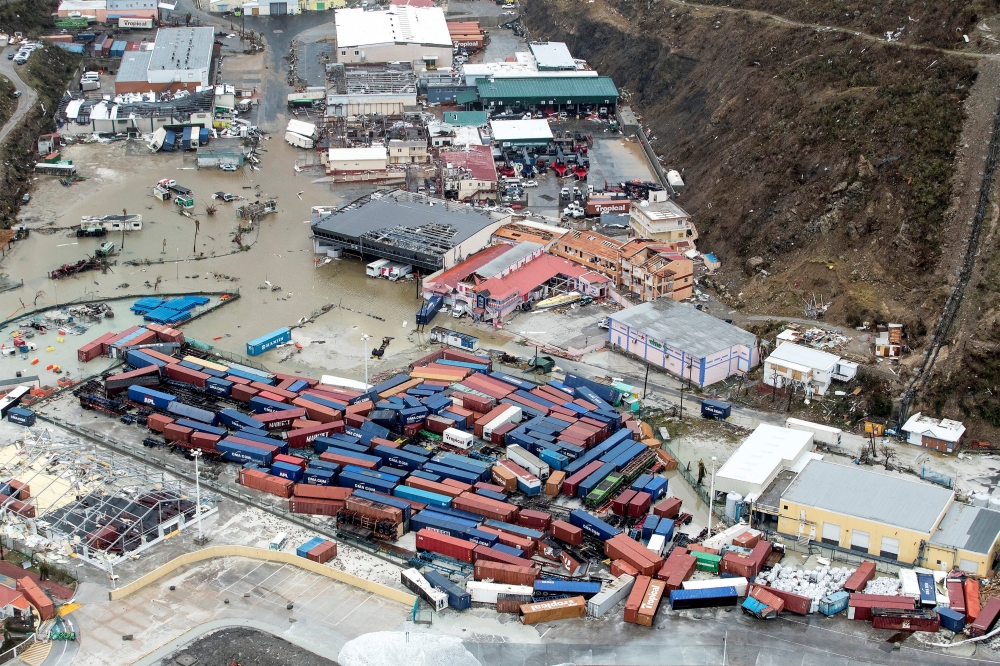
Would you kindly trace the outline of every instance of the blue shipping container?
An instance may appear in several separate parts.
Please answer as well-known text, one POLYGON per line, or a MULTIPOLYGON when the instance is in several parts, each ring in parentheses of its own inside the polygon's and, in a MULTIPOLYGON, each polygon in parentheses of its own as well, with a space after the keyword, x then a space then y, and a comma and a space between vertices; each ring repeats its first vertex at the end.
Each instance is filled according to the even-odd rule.
POLYGON ((660 518, 652 514, 648 514, 645 519, 642 525, 642 531, 641 538, 647 542, 653 535, 654 531, 658 526, 660 522, 660 518))
POLYGON ((391 493, 396 486, 396 484, 372 477, 346 472, 339 474, 337 482, 339 487, 356 488, 376 492, 391 493))
POLYGON ((397 485, 393 492, 396 496, 426 504, 429 506, 444 507, 451 507, 451 498, 447 496, 403 485, 397 485))
POLYGON ((427 462, 427 457, 408 452, 383 445, 377 445, 373 452, 380 457, 383 463, 398 467, 408 471, 412 471, 417 469, 427 462))
MULTIPOLYGON (((841 612, 847 609, 849 602, 850 594, 844 591, 838 591, 824 597, 819 601, 819 610, 823 615, 831 616, 841 612)), ((963 617, 963 625, 964 623, 964 615, 963 617)))
POLYGON ((965 614, 953 610, 949 608, 942 608, 935 609, 939 616, 941 625, 947 629, 952 631, 958 633, 964 630, 966 622, 965 614))
POLYGON ((303 469, 298 465, 279 461, 272 463, 271 472, 272 475, 291 480, 295 482, 301 482, 303 475, 303 469))
POLYGON ((722 606, 735 606, 738 598, 736 587, 719 587, 715 588, 693 589, 690 590, 680 589, 669 592, 671 609, 683 609, 722 606))
POLYGON ((464 523, 439 514, 434 514, 427 511, 422 511, 412 515, 410 522, 410 527, 411 531, 416 532, 422 529, 426 529, 456 538, 465 538, 464 535, 469 526, 464 523))
POLYGON ((535 596, 560 596, 564 595, 577 596, 581 596, 589 598, 597 594, 601 591, 601 583, 597 582, 575 581, 554 579, 542 580, 535 580, 534 589, 535 596))
POLYGON ((320 469, 335 472, 340 472, 340 465, 337 463, 315 459, 308 462, 310 468, 320 469))
POLYGON ((272 461, 272 456, 270 452, 263 450, 223 440, 216 444, 216 450, 220 453, 224 459, 236 462, 250 462, 262 465, 270 465, 272 461))
POLYGON ((318 468, 311 466, 304 471, 302 481, 307 484, 314 485, 323 485, 330 486, 336 480, 337 472, 332 470, 318 468))
POLYGON ((433 570, 426 570, 423 574, 428 583, 433 587, 444 592, 448 595, 448 601, 449 605, 457 610, 464 610, 471 607, 471 598, 470 594, 450 581, 442 574, 433 570))
POLYGON ((195 420, 214 425, 219 421, 216 413, 179 402, 175 400, 167 406, 166 411, 181 417, 195 420))
POLYGON ((658 476, 653 478, 645 487, 644 491, 650 494, 654 501, 666 495, 668 487, 668 478, 658 476))
POLYGON ((230 396, 232 390, 233 382, 227 380, 214 377, 209 377, 206 382, 206 391, 215 395, 226 397, 230 396))
POLYGON ((324 542, 323 537, 314 537, 303 544, 296 549, 296 555, 300 557, 305 558, 310 551, 324 542))
POLYGON ((27 409, 17 407, 13 407, 8 410, 7 415, 8 421, 17 424, 29 427, 35 425, 36 416, 34 412, 27 409))
POLYGON ((570 513, 570 523, 575 526, 605 542, 620 533, 620 529, 614 527, 592 515, 582 509, 577 509, 570 513))
POLYGON ((170 394, 164 393, 140 386, 134 385, 127 388, 127 395, 129 400, 137 403, 148 404, 160 409, 166 410, 170 404, 176 401, 176 396, 170 394))
POLYGON ((499 536, 491 533, 485 532, 475 528, 465 531, 465 538, 470 541, 479 545, 483 545, 491 548, 495 546, 499 540, 499 536))
POLYGON ((248 356, 255 356, 284 343, 290 342, 291 338, 290 329, 287 327, 283 327, 265 335, 246 343, 246 348, 248 356))
POLYGON ((255 396, 250 399, 249 404, 253 412, 258 414, 284 411, 298 408, 289 404, 255 396))

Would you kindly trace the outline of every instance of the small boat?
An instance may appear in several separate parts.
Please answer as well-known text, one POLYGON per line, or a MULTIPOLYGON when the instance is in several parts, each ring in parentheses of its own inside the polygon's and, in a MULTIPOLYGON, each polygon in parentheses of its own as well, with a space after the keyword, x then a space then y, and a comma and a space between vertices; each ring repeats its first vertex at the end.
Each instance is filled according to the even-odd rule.
POLYGON ((568 305, 583 298, 583 295, 578 292, 573 292, 560 295, 539 301, 533 305, 533 309, 538 310, 568 305))

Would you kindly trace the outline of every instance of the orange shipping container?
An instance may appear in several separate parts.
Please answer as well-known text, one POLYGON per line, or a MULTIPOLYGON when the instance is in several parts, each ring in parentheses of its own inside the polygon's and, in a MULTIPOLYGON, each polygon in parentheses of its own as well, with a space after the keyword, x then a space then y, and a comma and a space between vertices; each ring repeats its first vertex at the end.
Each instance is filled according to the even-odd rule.
POLYGON ((650 582, 637 614, 637 623, 642 626, 651 627, 656 613, 661 602, 665 587, 665 582, 653 578, 650 582))
POLYGON ((516 490, 517 486, 517 478, 515 474, 504 466, 497 465, 492 468, 491 474, 493 482, 504 487, 507 492, 512 492, 516 490))
POLYGON ((624 612, 624 622, 638 623, 638 612, 645 598, 646 592, 652 580, 650 576, 638 576, 636 580, 627 600, 624 612))
POLYGON ((25 577, 17 580, 16 587, 37 610, 42 621, 53 619, 55 616, 55 611, 53 602, 37 584, 30 577, 25 577))
POLYGON ((552 600, 522 605, 520 608, 521 612, 521 620, 523 624, 528 624, 580 617, 586 616, 586 602, 583 596, 574 597, 552 600))
POLYGON ((550 475, 546 482, 545 490, 545 494, 551 496, 557 496, 561 490, 562 486, 567 474, 563 471, 553 471, 550 475))

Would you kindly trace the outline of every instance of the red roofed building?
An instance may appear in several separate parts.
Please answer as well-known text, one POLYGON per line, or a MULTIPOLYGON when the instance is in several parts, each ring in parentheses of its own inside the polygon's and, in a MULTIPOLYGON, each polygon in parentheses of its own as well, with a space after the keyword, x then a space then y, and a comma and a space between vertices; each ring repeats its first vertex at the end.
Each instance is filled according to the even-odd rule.
POLYGON ((621 286, 622 290, 626 290, 644 302, 666 297, 679 301, 692 296, 693 290, 693 262, 676 248, 676 244, 658 242, 647 239, 634 239, 620 248, 621 286))
POLYGON ((490 145, 471 145, 459 150, 441 151, 440 160, 444 166, 442 180, 443 191, 446 198, 452 198, 466 202, 474 200, 496 199, 497 195, 498 176, 490 145))
POLYGON ((501 321, 525 303, 541 300, 558 294, 576 291, 595 298, 605 297, 613 282, 606 276, 574 262, 549 254, 543 254, 524 266, 507 274, 487 280, 474 289, 475 294, 474 317, 486 321, 501 321))
POLYGON ((4 585, 0 584, 0 617, 7 618, 15 616, 30 615, 30 605, 21 592, 4 585))

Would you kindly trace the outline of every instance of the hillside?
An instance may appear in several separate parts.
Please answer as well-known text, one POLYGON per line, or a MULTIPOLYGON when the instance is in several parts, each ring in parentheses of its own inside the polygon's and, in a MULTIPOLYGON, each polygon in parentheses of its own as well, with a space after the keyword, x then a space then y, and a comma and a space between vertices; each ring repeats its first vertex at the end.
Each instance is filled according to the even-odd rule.
MULTIPOLYGON (((926 26, 940 19, 940 6, 926 10, 924 31, 911 30, 911 43, 888 43, 840 31, 821 31, 795 26, 759 13, 679 4, 602 0, 584 4, 560 0, 529 0, 524 18, 532 40, 560 40, 602 73, 611 75, 654 138, 653 143, 665 166, 683 171, 686 187, 678 202, 693 215, 700 233, 699 249, 717 253, 724 267, 711 283, 722 300, 746 313, 803 317, 803 298, 819 295, 832 304, 826 319, 849 327, 873 321, 904 323, 907 344, 916 351, 901 369, 899 391, 915 370, 956 278, 979 191, 1000 76, 998 63, 931 47, 972 48, 976 44, 926 26)), ((979 374, 946 350, 935 369, 942 372, 917 408, 956 410, 952 384, 979 374)), ((843 2, 778 3, 740 0, 727 5, 790 11, 795 21, 831 24, 843 2)), ((973 325, 988 327, 982 337, 995 346, 978 348, 979 369, 997 385, 999 372, 992 366, 1000 325, 974 318, 973 325)), ((977 295, 996 306, 1000 265, 975 283, 977 295)), ((875 15, 839 25, 877 33, 885 26, 875 15)), ((953 20, 967 24, 979 20, 980 3, 961 6, 953 20)), ((983 411, 974 405, 961 410, 978 419, 983 411)))

